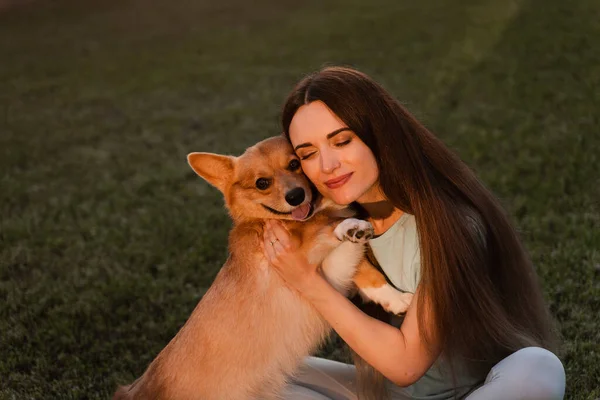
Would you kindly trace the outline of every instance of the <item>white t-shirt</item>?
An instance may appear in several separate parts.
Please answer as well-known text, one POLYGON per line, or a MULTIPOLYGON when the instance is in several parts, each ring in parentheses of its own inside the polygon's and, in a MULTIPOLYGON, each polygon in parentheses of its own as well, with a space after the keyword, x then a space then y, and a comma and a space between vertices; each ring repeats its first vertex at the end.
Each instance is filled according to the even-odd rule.
POLYGON ((415 292, 421 277, 420 258, 420 249, 416 224, 414 216, 406 213, 404 213, 390 228, 381 235, 370 240, 369 243, 378 262, 386 275, 395 287, 403 291, 413 293, 415 292))

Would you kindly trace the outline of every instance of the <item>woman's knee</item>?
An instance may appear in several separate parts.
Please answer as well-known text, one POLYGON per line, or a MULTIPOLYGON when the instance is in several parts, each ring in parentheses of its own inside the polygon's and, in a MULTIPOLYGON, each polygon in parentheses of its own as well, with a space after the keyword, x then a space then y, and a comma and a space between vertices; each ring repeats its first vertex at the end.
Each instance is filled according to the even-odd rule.
POLYGON ((531 347, 529 348, 521 349, 528 352, 528 356, 534 360, 536 369, 537 368, 545 372, 539 375, 545 375, 543 381, 544 385, 543 388, 545 391, 544 393, 548 399, 562 399, 564 396, 566 384, 566 377, 564 367, 561 361, 555 354, 548 350, 537 347, 531 347))
POLYGON ((506 358, 497 364, 490 373, 492 380, 496 378, 501 379, 509 377, 514 377, 508 380, 516 380, 520 381, 518 385, 521 389, 527 399, 562 399, 564 396, 566 380, 564 368, 559 358, 553 353, 545 349, 537 347, 528 347, 519 350, 506 358))

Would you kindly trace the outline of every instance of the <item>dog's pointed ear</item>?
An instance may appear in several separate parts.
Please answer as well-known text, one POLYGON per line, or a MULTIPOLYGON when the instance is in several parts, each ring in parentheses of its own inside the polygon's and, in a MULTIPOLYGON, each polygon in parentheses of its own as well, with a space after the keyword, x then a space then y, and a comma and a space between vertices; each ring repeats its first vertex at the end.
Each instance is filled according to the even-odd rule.
POLYGON ((210 153, 195 152, 188 154, 187 158, 190 166, 195 172, 209 183, 214 186, 222 192, 224 192, 229 183, 233 180, 234 177, 235 157, 210 153))

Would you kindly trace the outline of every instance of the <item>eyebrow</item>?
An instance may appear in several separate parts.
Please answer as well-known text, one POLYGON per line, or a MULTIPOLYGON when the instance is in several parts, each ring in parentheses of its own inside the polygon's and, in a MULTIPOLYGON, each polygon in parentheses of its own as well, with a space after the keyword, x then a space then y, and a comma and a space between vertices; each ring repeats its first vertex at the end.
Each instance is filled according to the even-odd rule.
MULTIPOLYGON (((344 131, 348 131, 352 130, 348 127, 342 127, 327 134, 327 136, 326 136, 328 140, 332 138, 338 134, 344 131)), ((308 142, 307 143, 303 143, 296 146, 294 149, 296 151, 301 148, 308 147, 312 146, 312 144, 308 142)))

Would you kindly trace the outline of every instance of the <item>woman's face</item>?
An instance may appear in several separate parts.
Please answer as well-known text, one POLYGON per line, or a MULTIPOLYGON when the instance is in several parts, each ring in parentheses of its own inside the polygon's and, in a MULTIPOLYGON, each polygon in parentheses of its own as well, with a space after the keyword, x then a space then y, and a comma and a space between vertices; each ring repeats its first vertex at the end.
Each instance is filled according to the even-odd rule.
POLYGON ((292 119, 289 129, 290 139, 296 153, 300 159, 303 171, 316 186, 320 193, 338 204, 345 205, 355 201, 362 203, 379 201, 383 197, 378 189, 378 178, 379 172, 374 155, 367 145, 352 131, 321 101, 314 101, 299 108, 292 119))

